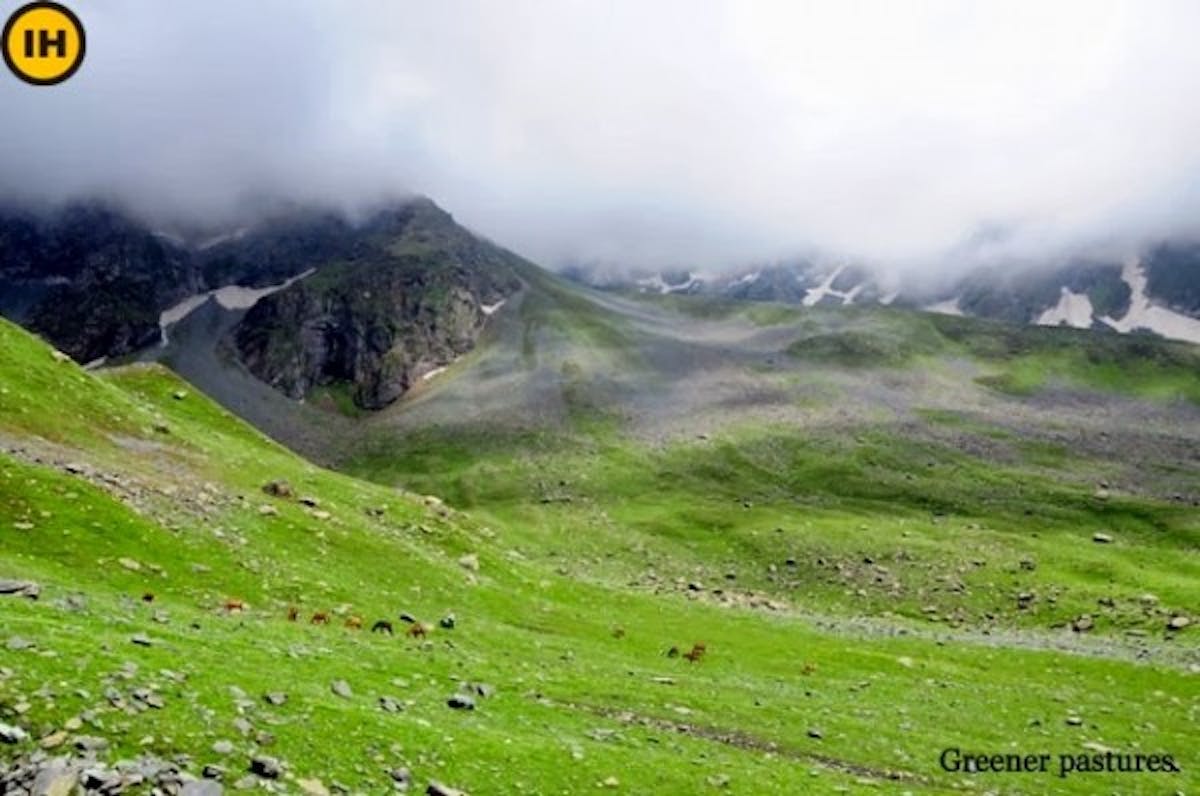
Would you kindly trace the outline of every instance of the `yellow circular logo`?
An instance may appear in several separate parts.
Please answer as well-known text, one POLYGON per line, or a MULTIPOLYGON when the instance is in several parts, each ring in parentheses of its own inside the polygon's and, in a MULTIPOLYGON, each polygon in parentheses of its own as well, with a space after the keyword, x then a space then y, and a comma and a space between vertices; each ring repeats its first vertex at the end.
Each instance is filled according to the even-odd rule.
POLYGON ((3 30, 2 40, 4 60, 12 72, 23 81, 35 85, 54 85, 65 81, 77 71, 84 59, 86 48, 86 36, 81 22, 69 9, 55 2, 32 2, 18 9, 8 20, 3 30))

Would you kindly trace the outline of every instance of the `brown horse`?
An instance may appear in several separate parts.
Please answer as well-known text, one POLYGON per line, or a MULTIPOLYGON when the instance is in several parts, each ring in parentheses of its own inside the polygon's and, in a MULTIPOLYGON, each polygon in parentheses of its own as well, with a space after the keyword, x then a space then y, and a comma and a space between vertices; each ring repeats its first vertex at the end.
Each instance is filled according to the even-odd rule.
POLYGON ((705 655, 707 651, 706 644, 703 642, 698 642, 693 645, 692 649, 683 655, 684 658, 693 663, 699 662, 705 655))
POLYGON ((363 626, 363 621, 361 617, 357 616, 349 616, 345 622, 345 627, 354 630, 361 630, 363 626))
POLYGON ((289 607, 287 614, 287 620, 291 622, 297 622, 299 614, 299 610, 297 606, 294 605, 289 607))
POLYGON ((245 611, 247 607, 243 600, 230 598, 225 601, 223 608, 226 613, 241 613, 245 611))
POLYGON ((414 622, 407 628, 406 635, 412 638, 418 638, 425 639, 429 630, 420 622, 414 622))
POLYGON ((314 625, 328 625, 330 621, 329 613, 322 611, 318 611, 313 614, 310 621, 314 625))

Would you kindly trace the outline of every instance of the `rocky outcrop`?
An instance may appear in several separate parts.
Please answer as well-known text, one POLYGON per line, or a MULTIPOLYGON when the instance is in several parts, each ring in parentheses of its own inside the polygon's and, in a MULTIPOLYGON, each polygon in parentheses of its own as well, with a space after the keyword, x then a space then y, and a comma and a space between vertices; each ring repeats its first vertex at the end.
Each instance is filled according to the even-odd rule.
POLYGON ((373 410, 387 406, 408 391, 424 375, 472 349, 489 315, 484 311, 520 288, 518 257, 472 235, 429 201, 421 201, 380 215, 364 226, 355 255, 258 302, 235 329, 233 342, 240 359, 253 374, 290 396, 300 400, 321 387, 348 391, 357 407, 373 410))
POLYGON ((109 206, 79 202, 51 214, 0 210, 0 312, 37 332, 79 361, 127 353, 158 339, 158 308, 191 293, 199 283, 184 249, 151 232, 109 206))

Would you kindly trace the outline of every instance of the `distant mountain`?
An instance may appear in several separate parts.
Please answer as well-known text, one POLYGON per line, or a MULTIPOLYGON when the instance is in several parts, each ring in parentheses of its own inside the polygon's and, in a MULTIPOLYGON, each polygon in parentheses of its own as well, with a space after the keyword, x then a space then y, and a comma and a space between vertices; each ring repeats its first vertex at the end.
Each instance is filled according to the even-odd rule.
POLYGON ((377 215, 355 231, 352 250, 323 264, 315 274, 256 302, 235 330, 236 351, 251 372, 292 397, 303 398, 322 385, 347 385, 359 407, 376 410, 396 400, 423 376, 471 349, 487 317, 521 286, 515 270, 523 262, 514 255, 470 234, 431 201, 421 200, 377 215))
POLYGON ((1035 266, 978 269, 940 282, 906 283, 879 279, 868 269, 853 265, 825 265, 803 260, 716 272, 697 273, 682 268, 660 273, 636 272, 618 279, 609 268, 602 279, 592 277, 593 270, 577 267, 566 272, 569 277, 603 289, 667 294, 682 293, 718 296, 731 299, 780 302, 808 306, 891 304, 950 314, 960 314, 1021 323, 1068 326, 1126 333, 1137 331, 1200 343, 1200 245, 1168 244, 1153 249, 1142 259, 1125 263, 1082 260, 1035 266))
MULTIPOLYGON (((0 313, 27 326, 82 363, 118 357, 179 357, 178 365, 196 379, 229 363, 294 400, 318 397, 369 411, 383 408, 474 347, 491 314, 529 282, 532 264, 464 229, 430 199, 418 198, 386 205, 356 222, 322 207, 288 207, 244 228, 184 235, 155 230, 107 204, 78 202, 52 212, 0 209, 0 313), (187 344, 169 346, 173 332, 187 327, 187 344), (183 324, 201 308, 206 307, 202 323, 183 324), (205 351, 203 366, 195 358, 196 351, 205 351), (194 361, 182 362, 185 347, 194 361)), ((714 273, 677 269, 620 276, 584 268, 571 269, 569 277, 611 290, 716 296, 732 300, 781 302, 804 306, 891 305, 1040 325, 1064 325, 1103 332, 1145 332, 1200 343, 1200 246, 1175 244, 1155 247, 1140 260, 1124 263, 1078 260, 1051 267, 979 269, 940 284, 890 284, 861 266, 798 260, 714 273)))
POLYGON ((472 347, 491 310, 521 286, 514 269, 525 261, 465 230, 429 199, 420 198, 385 206, 358 223, 321 208, 292 208, 253 226, 189 243, 177 235, 154 231, 113 207, 98 203, 74 203, 49 214, 18 210, 0 211, 0 313, 32 329, 81 362, 134 354, 166 343, 172 328, 205 304, 215 302, 219 310, 239 314, 224 345, 251 373, 294 398, 303 398, 319 387, 343 388, 361 408, 378 409, 399 397, 424 373, 444 365, 472 347))

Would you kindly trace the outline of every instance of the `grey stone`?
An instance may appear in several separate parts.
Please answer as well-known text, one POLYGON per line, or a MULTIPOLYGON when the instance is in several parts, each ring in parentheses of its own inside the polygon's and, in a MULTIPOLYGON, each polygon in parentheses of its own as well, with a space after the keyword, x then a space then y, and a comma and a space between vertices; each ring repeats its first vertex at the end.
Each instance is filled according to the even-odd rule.
POLYGON ((34 779, 31 791, 31 796, 70 796, 79 782, 79 771, 58 762, 40 770, 34 779))
POLYGON ((109 742, 103 738, 92 736, 77 736, 74 742, 75 749, 85 752, 91 752, 102 751, 108 748, 109 742))
POLYGON ((451 787, 437 781, 431 781, 426 790, 426 796, 466 796, 464 791, 451 787))
POLYGON ((0 723, 0 742, 11 744, 16 744, 25 741, 28 737, 28 733, 20 727, 0 723))
POLYGON ((455 694, 447 700, 447 704, 451 709, 466 710, 474 710, 476 706, 474 700, 471 696, 463 694, 455 694))
POLYGON ((40 585, 31 581, 3 579, 0 582, 0 595, 23 597, 33 599, 37 599, 40 594, 40 585))
POLYGON ((250 765, 250 772, 260 777, 268 779, 276 779, 280 777, 282 773, 282 767, 280 763, 276 758, 265 756, 259 756, 252 759, 250 765))
POLYGON ((336 680, 331 683, 331 689, 334 694, 344 698, 349 698, 353 696, 352 691, 348 683, 344 680, 336 680))

